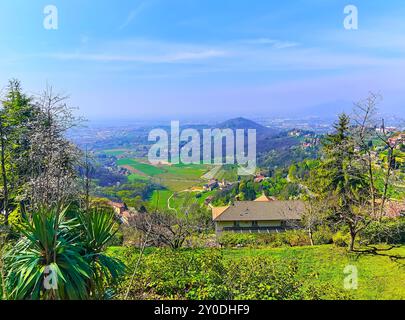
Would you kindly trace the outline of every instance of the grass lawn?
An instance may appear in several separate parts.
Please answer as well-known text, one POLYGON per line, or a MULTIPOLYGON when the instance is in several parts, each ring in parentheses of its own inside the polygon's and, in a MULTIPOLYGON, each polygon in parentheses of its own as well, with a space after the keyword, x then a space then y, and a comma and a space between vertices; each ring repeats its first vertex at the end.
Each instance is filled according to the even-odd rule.
MULTIPOLYGON (((331 284, 343 288, 343 280, 348 275, 344 273, 344 269, 348 264, 356 267, 358 271, 358 290, 350 290, 351 299, 405 299, 405 246, 386 251, 378 251, 379 255, 362 253, 349 253, 343 248, 338 248, 332 245, 321 245, 323 246, 307 247, 264 248, 256 249, 247 248, 233 249, 221 249, 225 259, 232 259, 236 260, 248 256, 269 256, 279 259, 297 259, 300 276, 316 283, 331 284)), ((108 249, 108 253, 118 257, 126 256, 128 252, 126 248, 122 247, 112 247, 108 249)), ((148 249, 147 254, 154 251, 152 249, 148 249)))
POLYGON ((347 253, 346 249, 342 248, 337 248, 332 245, 322 245, 324 246, 286 248, 252 249, 243 248, 241 249, 223 249, 225 257, 231 259, 237 259, 244 256, 272 256, 276 258, 281 258, 298 259, 302 276, 312 278, 314 282, 330 283, 339 286, 343 286, 343 282, 346 275, 343 271, 347 265, 352 265, 357 267, 358 273, 358 290, 350 290, 354 299, 405 299, 405 246, 387 251, 380 251, 380 255, 374 255, 362 253, 347 253), (400 256, 400 259, 391 258, 390 256, 400 256))

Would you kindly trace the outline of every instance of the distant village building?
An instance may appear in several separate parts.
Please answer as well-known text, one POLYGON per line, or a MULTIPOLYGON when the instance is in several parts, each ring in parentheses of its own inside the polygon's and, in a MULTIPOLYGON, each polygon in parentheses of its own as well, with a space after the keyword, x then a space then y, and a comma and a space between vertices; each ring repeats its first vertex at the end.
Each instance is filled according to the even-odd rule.
POLYGON ((219 188, 222 190, 227 188, 232 185, 232 183, 227 181, 224 179, 222 179, 222 181, 218 183, 219 188))
POLYGON ((254 200, 256 202, 263 202, 276 201, 276 198, 267 196, 263 193, 261 196, 254 200))
POLYGON ((399 149, 401 146, 401 145, 405 144, 405 133, 400 133, 388 139, 388 141, 391 146, 391 147, 395 147, 399 149))
POLYGON ((256 183, 260 183, 263 182, 266 178, 265 176, 261 175, 257 175, 254 179, 255 184, 256 183))
POLYGON ((208 183, 203 186, 204 190, 207 191, 211 191, 219 187, 219 184, 217 179, 210 179, 208 183))
POLYGON ((125 203, 121 203, 110 201, 109 204, 113 209, 117 217, 122 223, 127 224, 128 224, 130 219, 134 216, 134 213, 131 213, 125 203))
POLYGON ((209 196, 204 200, 204 204, 206 205, 210 205, 210 204, 212 201, 214 197, 213 196, 209 196))
POLYGON ((215 224, 215 228, 217 235, 223 232, 252 233, 266 233, 283 231, 298 226, 304 209, 304 203, 301 201, 280 201, 267 197, 264 195, 253 201, 238 201, 231 205, 220 207, 212 207, 212 217, 215 224))
POLYGON ((119 167, 119 169, 118 173, 122 175, 130 175, 130 172, 127 168, 123 167, 119 167))
POLYGON ((376 132, 379 133, 383 133, 387 134, 396 132, 398 129, 395 127, 386 127, 383 126, 376 128, 376 132))
POLYGON ((288 133, 289 136, 293 136, 298 137, 302 135, 302 131, 298 129, 293 129, 295 130, 292 130, 289 132, 288 133))

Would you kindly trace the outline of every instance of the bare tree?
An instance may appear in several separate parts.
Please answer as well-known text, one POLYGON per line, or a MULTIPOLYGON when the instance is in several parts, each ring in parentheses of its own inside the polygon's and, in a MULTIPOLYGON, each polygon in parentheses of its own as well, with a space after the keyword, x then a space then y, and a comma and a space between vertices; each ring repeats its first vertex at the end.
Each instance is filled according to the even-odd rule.
POLYGON ((305 202, 305 207, 304 211, 302 215, 301 223, 306 230, 307 230, 310 241, 311 246, 315 245, 314 244, 313 234, 315 229, 324 222, 327 216, 328 208, 327 201, 318 197, 312 196, 308 196, 305 202))
POLYGON ((86 212, 88 211, 91 205, 90 203, 91 185, 92 180, 94 173, 93 159, 86 146, 84 153, 84 159, 83 159, 79 169, 83 179, 82 178, 84 198, 83 200, 84 204, 84 208, 86 212))
POLYGON ((374 217, 382 218, 383 217, 388 196, 388 190, 390 186, 393 175, 393 169, 395 165, 395 152, 396 144, 392 142, 385 129, 384 119, 377 120, 378 106, 382 100, 382 96, 371 92, 367 98, 359 102, 355 103, 354 114, 353 119, 356 125, 355 130, 355 138, 360 148, 360 152, 363 156, 363 160, 367 167, 369 178, 371 201, 371 212, 374 217), (376 185, 375 171, 377 168, 377 164, 372 155, 373 148, 372 137, 376 137, 382 142, 386 148, 387 152, 386 169, 382 164, 378 169, 385 173, 383 177, 384 183, 381 194, 379 194, 376 185), (377 126, 381 124, 380 131, 376 130, 377 126), (380 201, 377 203, 376 199, 380 197, 380 201))
POLYGON ((194 227, 187 218, 180 218, 171 213, 165 213, 155 212, 153 213, 140 214, 132 220, 131 224, 144 233, 149 235, 149 239, 157 246, 168 246, 174 249, 180 248, 183 244, 188 236, 192 233, 194 227))
POLYGON ((81 152, 77 147, 66 138, 68 130, 78 125, 81 120, 77 118, 73 115, 73 109, 67 106, 66 101, 68 97, 60 95, 54 93, 51 87, 47 87, 45 91, 35 100, 35 104, 38 109, 39 114, 30 124, 31 128, 29 136, 30 144, 29 156, 31 163, 31 176, 28 183, 27 196, 33 206, 45 205, 50 206, 56 205, 61 206, 78 194, 79 190, 77 183, 77 168, 80 162, 81 152))
POLYGON ((371 207, 373 216, 376 216, 376 192, 374 172, 374 163, 372 157, 372 143, 370 146, 371 136, 371 132, 376 124, 375 118, 378 103, 382 100, 382 97, 377 94, 371 93, 365 100, 355 103, 354 114, 353 120, 356 122, 355 137, 356 141, 360 147, 361 151, 365 154, 364 160, 366 164, 369 177, 370 192, 371 198, 371 207))

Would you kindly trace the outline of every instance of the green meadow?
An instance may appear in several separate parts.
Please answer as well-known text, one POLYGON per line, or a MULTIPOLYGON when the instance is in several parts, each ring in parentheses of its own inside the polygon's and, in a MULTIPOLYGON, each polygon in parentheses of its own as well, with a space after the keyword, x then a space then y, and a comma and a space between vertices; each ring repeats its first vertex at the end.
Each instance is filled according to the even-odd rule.
POLYGON ((129 150, 123 149, 112 149, 110 150, 103 150, 103 153, 107 154, 105 155, 114 156, 118 156, 123 154, 129 150))
POLYGON ((126 165, 130 166, 135 169, 148 176, 153 176, 164 173, 165 171, 159 167, 146 163, 138 161, 134 159, 130 159, 124 158, 125 159, 120 159, 117 161, 117 165, 120 166, 126 165))

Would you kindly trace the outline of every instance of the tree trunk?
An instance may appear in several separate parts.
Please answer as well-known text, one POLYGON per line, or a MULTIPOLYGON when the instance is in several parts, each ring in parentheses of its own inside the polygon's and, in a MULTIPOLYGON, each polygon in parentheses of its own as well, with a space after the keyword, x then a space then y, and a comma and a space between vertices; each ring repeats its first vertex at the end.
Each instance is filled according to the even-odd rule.
POLYGON ((376 196, 374 180, 374 175, 372 165, 372 160, 370 150, 368 150, 368 169, 370 181, 371 202, 372 206, 372 210, 373 218, 376 218, 376 212, 375 208, 376 200, 376 196))
POLYGON ((313 246, 314 246, 313 235, 312 228, 309 228, 308 231, 310 241, 310 245, 313 246))
POLYGON ((384 209, 387 198, 388 187, 389 185, 389 181, 392 169, 393 157, 393 147, 389 147, 388 155, 387 162, 388 160, 388 165, 387 172, 385 178, 384 185, 383 194, 381 202, 381 205, 380 212, 379 220, 380 222, 384 214, 384 209))
POLYGON ((5 165, 5 141, 3 129, 3 125, 1 122, 0 127, 0 131, 1 151, 1 159, 0 157, 2 174, 3 186, 3 207, 5 218, 5 225, 8 225, 8 215, 9 217, 8 208, 8 182, 6 170, 5 165))
POLYGON ((354 232, 350 232, 351 240, 350 239, 349 251, 354 251, 354 247, 355 243, 356 233, 354 232))

